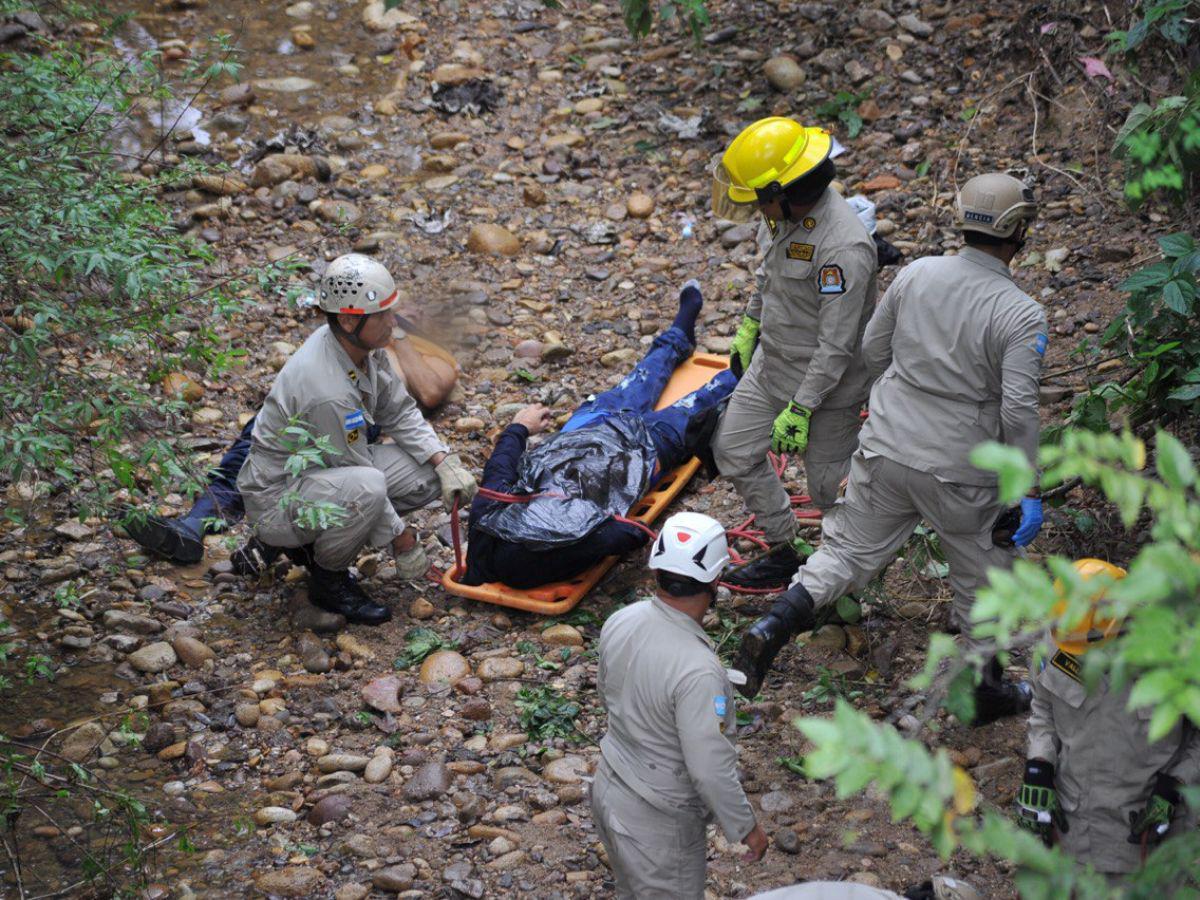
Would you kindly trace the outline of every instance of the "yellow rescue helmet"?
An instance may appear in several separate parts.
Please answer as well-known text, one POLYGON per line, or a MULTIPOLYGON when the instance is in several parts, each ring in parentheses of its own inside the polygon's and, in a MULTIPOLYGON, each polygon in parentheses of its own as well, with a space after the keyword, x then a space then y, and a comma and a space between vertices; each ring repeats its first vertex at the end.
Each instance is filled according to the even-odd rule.
POLYGON ((732 140, 721 159, 728 177, 728 198, 735 203, 752 203, 763 193, 775 193, 813 170, 829 157, 832 149, 832 138, 829 132, 819 127, 806 127, 787 117, 769 117, 757 121, 748 126, 732 140))
MULTIPOLYGON (((1084 654, 1091 648, 1107 642, 1120 632, 1121 620, 1097 617, 1097 606, 1103 595, 1103 590, 1091 598, 1091 607, 1077 623, 1067 631, 1055 629, 1052 636, 1062 652, 1077 656, 1084 654)), ((1101 559, 1088 558, 1075 561, 1073 566, 1085 581, 1100 575, 1115 581, 1124 578, 1128 572, 1124 569, 1101 559)), ((1061 599, 1053 606, 1052 613, 1054 617, 1062 616, 1067 607, 1066 599, 1061 599)), ((1061 596, 1063 592, 1062 583, 1056 583, 1056 589, 1061 596)))

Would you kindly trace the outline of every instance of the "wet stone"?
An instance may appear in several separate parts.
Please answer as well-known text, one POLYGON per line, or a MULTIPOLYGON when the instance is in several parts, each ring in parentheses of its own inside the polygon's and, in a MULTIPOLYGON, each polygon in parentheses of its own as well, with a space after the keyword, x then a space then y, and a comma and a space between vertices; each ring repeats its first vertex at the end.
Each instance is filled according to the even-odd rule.
POLYGON ((137 670, 146 673, 153 674, 162 672, 169 668, 176 663, 177 659, 175 651, 169 643, 159 641, 145 646, 130 654, 128 658, 129 663, 137 670))
POLYGON ((428 762, 421 766, 405 784, 403 790, 403 798, 410 801, 420 801, 434 799, 443 795, 449 790, 451 783, 451 774, 442 760, 438 759, 428 762))
POLYGON ((256 824, 263 826, 292 822, 296 820, 298 816, 294 811, 285 807, 273 806, 267 806, 256 811, 253 818, 256 824))
POLYGON ((775 843, 779 850, 789 854, 799 854, 801 847, 801 842, 799 837, 795 831, 790 829, 782 829, 775 834, 775 843))
POLYGON ((323 885, 325 879, 321 872, 308 866, 286 866, 281 869, 261 872, 254 876, 255 885, 262 893, 284 897, 304 897, 315 896, 323 885))
POLYGON ((314 805, 307 816, 308 823, 318 827, 325 824, 342 820, 351 812, 351 800, 343 794, 333 794, 323 798, 314 805))
POLYGON ((158 621, 152 618, 122 610, 111 609, 104 612, 102 621, 105 628, 115 630, 129 632, 142 635, 151 635, 163 631, 163 626, 158 621))
POLYGON ((376 872, 372 877, 372 885, 379 890, 395 893, 410 890, 417 876, 417 867, 410 863, 405 863, 398 865, 385 867, 376 872))
POLYGON ((453 683, 459 679, 470 675, 470 665, 462 655, 453 651, 438 651, 427 657, 420 668, 418 677, 420 682, 427 685, 439 682, 453 683))
POLYGON ((401 687, 401 680, 396 675, 387 675, 372 681, 363 688, 361 692, 364 703, 371 708, 384 713, 396 713, 401 711, 399 700, 399 694, 401 687))
POLYGON ((511 657, 488 657, 480 662, 478 666, 478 675, 483 681, 488 682, 499 680, 519 678, 524 672, 526 666, 522 660, 511 657))
POLYGON ((318 759, 318 768, 325 773, 340 771, 362 772, 370 761, 370 757, 354 754, 337 753, 323 756, 318 759))
POLYGON ((552 760, 544 766, 542 774, 547 781, 557 784, 580 784, 583 776, 589 772, 589 763, 581 757, 571 755, 567 755, 558 759, 552 760))

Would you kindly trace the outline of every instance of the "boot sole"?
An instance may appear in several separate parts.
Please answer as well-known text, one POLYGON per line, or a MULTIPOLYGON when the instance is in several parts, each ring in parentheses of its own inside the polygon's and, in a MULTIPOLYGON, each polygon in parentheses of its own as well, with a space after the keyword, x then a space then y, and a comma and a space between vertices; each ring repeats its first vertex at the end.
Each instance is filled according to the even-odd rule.
POLYGON ((355 612, 345 609, 337 608, 332 604, 327 604, 318 599, 313 599, 310 594, 309 601, 314 606, 326 612, 343 616, 348 624, 375 626, 383 624, 393 619, 391 609, 384 608, 383 614, 379 616, 364 617, 355 612))
POLYGON ((131 522, 124 526, 127 534, 146 551, 154 555, 180 565, 190 565, 200 562, 205 554, 202 540, 190 539, 166 525, 150 519, 138 524, 131 522))

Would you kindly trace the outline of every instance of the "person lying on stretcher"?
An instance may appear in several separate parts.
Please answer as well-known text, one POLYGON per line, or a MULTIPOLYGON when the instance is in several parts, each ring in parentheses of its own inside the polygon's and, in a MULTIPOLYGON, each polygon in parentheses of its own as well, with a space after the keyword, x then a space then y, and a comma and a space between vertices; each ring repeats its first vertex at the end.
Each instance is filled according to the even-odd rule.
POLYGON ((737 383, 731 371, 721 371, 706 385, 659 412, 653 408, 676 367, 691 356, 695 345, 694 328, 703 301, 697 283, 690 282, 681 290, 679 311, 671 327, 655 338, 648 353, 617 386, 581 404, 560 432, 527 452, 526 439, 549 428, 550 411, 538 404, 521 410, 499 438, 483 472, 481 493, 471 503, 465 573, 459 579, 466 586, 497 582, 522 590, 574 577, 609 555, 622 555, 647 543, 650 532, 621 518, 663 476, 696 455, 705 453, 721 407, 737 383))

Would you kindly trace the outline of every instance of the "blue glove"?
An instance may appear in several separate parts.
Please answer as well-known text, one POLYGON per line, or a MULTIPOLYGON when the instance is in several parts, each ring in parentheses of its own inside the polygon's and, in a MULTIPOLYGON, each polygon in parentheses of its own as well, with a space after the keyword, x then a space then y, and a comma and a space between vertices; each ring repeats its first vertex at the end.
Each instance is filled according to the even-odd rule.
POLYGON ((1025 547, 1033 541, 1039 532, 1043 522, 1042 502, 1040 498, 1025 497, 1021 500, 1020 507, 1021 517, 1019 526, 1012 538, 1013 544, 1019 547, 1025 547))

